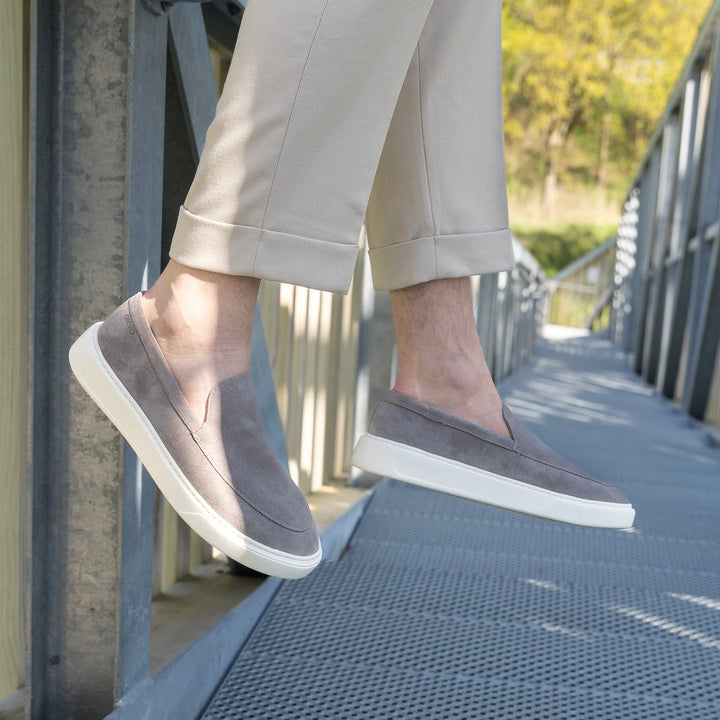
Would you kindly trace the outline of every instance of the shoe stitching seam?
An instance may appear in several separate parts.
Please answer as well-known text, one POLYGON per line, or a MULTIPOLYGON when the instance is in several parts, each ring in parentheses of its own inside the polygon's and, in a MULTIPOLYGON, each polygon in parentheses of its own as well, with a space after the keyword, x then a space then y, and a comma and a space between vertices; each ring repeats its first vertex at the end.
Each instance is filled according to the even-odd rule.
POLYGON ((225 474, 219 467, 217 462, 214 458, 212 453, 205 442, 195 434, 191 433, 193 439, 203 454, 222 481, 233 491, 235 495, 261 515, 272 522, 292 532, 302 533, 311 528, 311 523, 299 529, 291 527, 280 521, 268 515, 258 507, 244 495, 238 491, 231 479, 228 479, 225 474))
POLYGON ((507 446, 497 442, 469 428, 462 427, 458 424, 446 420, 433 417, 431 413, 427 412, 420 408, 410 407, 394 398, 382 400, 394 405, 410 412, 412 412, 433 422, 437 422, 456 430, 460 431, 489 443, 496 447, 510 451, 517 452, 513 446, 507 446))
POLYGON ((520 450, 515 447, 508 447, 496 442, 492 439, 488 438, 481 434, 474 432, 469 428, 460 427, 458 424, 432 417, 430 413, 423 412, 423 409, 408 407, 394 399, 385 399, 384 401, 395 405, 403 409, 416 414, 432 422, 438 422, 454 430, 465 433, 503 450, 513 453, 516 458, 524 458, 550 468, 561 471, 605 487, 611 487, 610 485, 582 473, 555 465, 520 450))

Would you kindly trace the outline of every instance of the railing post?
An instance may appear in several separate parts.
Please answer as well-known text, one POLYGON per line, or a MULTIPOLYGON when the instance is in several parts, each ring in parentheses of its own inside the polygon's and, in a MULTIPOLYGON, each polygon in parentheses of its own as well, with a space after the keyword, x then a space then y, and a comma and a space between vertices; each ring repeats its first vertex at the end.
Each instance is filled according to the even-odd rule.
POLYGON ((478 309, 477 316, 477 328, 488 366, 493 378, 496 369, 495 356, 498 301, 498 273, 481 276, 477 305, 478 309))
POLYGON ((698 186, 698 171, 701 147, 701 134, 698 129, 702 75, 702 66, 696 66, 684 89, 680 138, 677 187, 672 215, 672 224, 667 262, 666 296, 660 343, 657 376, 657 389, 671 399, 674 395, 680 360, 689 292, 691 266, 686 257, 690 231, 692 202, 698 186))
POLYGON ((647 315, 641 362, 643 375, 649 383, 654 384, 656 380, 665 295, 665 282, 666 276, 665 263, 666 251, 671 223, 671 215, 676 187, 675 178, 677 173, 679 145, 679 121, 676 115, 671 115, 662 133, 662 147, 658 182, 657 201, 652 237, 652 247, 648 261, 647 315))
POLYGON ((648 287, 653 244, 654 231, 660 174, 660 159, 661 147, 656 145, 642 173, 640 187, 634 275, 632 281, 632 311, 629 321, 633 323, 634 364, 636 373, 641 373, 648 301, 648 287))
POLYGON ((702 156, 703 162, 697 228, 697 244, 694 254, 689 316, 688 352, 683 395, 683 410, 698 418, 704 416, 720 335, 720 113, 720 30, 716 29, 711 58, 711 86, 702 156))
POLYGON ((119 694, 148 673, 151 549, 152 489, 135 458, 71 376, 67 359, 69 344, 92 322, 102 318, 130 293, 136 291, 159 272, 166 19, 153 16, 138 4, 121 0, 103 3, 102 9, 69 0, 33 0, 32 36, 35 84, 31 89, 31 106, 35 124, 32 142, 34 281, 33 378, 32 535, 28 563, 30 571, 29 716, 37 720, 100 718, 111 711, 119 694))

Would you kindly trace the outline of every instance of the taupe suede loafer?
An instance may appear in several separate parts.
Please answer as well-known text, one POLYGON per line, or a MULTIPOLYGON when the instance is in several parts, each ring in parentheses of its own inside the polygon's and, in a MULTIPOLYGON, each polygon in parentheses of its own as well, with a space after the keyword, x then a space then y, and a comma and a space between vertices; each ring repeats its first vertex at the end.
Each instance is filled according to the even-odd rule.
POLYGON ((367 471, 480 502, 538 517, 594 527, 627 528, 632 526, 635 513, 627 498, 617 489, 593 479, 566 461, 542 442, 504 407, 503 414, 512 435, 512 440, 456 416, 439 410, 394 391, 387 391, 372 416, 368 431, 358 442, 352 456, 352 464, 367 471))
POLYGON ((146 322, 139 293, 118 308, 105 322, 92 325, 72 346, 69 357, 72 370, 84 388, 130 444, 174 509, 199 535, 233 559, 262 573, 292 579, 308 574, 321 560, 319 537, 305 498, 276 458, 264 434, 249 372, 224 380, 210 392, 206 419, 203 423, 189 407, 146 322))

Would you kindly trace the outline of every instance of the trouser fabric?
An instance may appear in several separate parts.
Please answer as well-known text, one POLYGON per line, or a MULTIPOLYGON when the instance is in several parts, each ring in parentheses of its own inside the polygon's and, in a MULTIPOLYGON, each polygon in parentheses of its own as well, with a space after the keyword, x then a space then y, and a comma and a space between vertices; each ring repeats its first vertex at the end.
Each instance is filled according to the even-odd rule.
POLYGON ((464 276, 510 269, 513 264, 511 234, 508 228, 502 122, 500 0, 304 0, 300 4, 281 0, 250 0, 242 22, 234 56, 192 187, 180 212, 170 254, 176 261, 194 268, 294 283, 319 289, 346 292, 352 277, 363 219, 366 223, 375 288, 392 290, 439 278, 464 276))

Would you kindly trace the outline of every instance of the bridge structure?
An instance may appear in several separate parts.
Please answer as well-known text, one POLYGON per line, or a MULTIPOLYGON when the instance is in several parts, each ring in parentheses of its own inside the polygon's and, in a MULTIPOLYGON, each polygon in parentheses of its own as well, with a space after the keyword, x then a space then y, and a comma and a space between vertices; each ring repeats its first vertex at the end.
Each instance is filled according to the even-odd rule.
POLYGON ((532 520, 374 478, 351 474, 349 451, 378 395, 391 381, 393 337, 387 298, 372 295, 362 255, 347 299, 274 284, 262 290, 253 349, 253 374, 273 448, 308 494, 339 483, 375 487, 323 534, 326 561, 303 581, 256 580, 256 590, 173 656, 150 663, 156 605, 189 572, 218 566, 211 549, 189 531, 156 493, 143 468, 70 377, 66 350, 79 332, 154 279, 165 261, 174 218, 197 162, 242 16, 244 3, 117 0, 98 6, 69 0, 29 0, 2 8, 0 92, 10 122, 2 150, 9 181, 2 191, 2 378, 0 453, 4 468, 0 517, 0 717, 37 720, 115 718, 538 718, 712 718, 720 716, 720 597, 718 517, 720 466, 715 428, 720 425, 720 71, 719 2, 714 4, 628 194, 616 240, 566 273, 566 287, 596 286, 588 309, 605 333, 572 340, 536 342, 552 290, 532 258, 519 247, 515 271, 473 280, 479 334, 506 401, 537 433, 578 465, 627 491, 639 511, 634 532, 588 530, 532 520))

